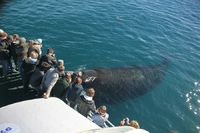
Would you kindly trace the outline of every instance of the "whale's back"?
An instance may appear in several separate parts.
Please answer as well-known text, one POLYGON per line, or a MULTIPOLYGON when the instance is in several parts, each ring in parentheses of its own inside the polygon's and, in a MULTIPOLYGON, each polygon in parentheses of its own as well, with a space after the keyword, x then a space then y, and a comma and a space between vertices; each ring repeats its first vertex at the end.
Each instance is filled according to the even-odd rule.
POLYGON ((145 93, 155 87, 155 85, 156 85, 161 82, 166 72, 168 64, 167 60, 166 60, 162 63, 157 65, 147 66, 133 66, 125 67, 105 68, 98 68, 92 69, 97 72, 97 77, 93 82, 89 83, 85 83, 83 84, 85 88, 92 87, 96 90, 95 96, 95 100, 100 101, 112 103, 113 102, 119 102, 134 98, 145 93))

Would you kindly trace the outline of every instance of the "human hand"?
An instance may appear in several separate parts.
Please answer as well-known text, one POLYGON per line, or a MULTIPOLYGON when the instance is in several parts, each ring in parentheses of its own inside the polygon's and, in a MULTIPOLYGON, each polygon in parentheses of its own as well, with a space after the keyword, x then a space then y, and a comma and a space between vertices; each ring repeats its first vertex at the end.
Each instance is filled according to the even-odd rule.
POLYGON ((95 113, 99 113, 99 109, 97 109, 96 108, 95 113))
POLYGON ((124 118, 121 122, 120 120, 119 126, 124 126, 125 122, 124 118))
POLYGON ((129 123, 129 118, 127 118, 129 117, 125 118, 125 121, 128 125, 129 123))
POLYGON ((6 53, 10 53, 10 51, 8 50, 6 50, 6 53))
POLYGON ((46 95, 46 94, 45 92, 43 95, 43 97, 46 99, 50 98, 46 95))

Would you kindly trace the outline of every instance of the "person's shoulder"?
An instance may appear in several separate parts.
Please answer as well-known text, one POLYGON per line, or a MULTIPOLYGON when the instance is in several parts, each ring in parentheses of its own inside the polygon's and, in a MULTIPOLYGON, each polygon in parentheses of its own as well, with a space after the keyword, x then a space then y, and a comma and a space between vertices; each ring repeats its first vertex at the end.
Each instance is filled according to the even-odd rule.
MULTIPOLYGON (((24 43, 23 42, 22 47, 26 48, 30 48, 29 47, 28 43, 24 43)), ((17 45, 19 45, 18 43, 17 45)))
POLYGON ((54 72, 53 75, 54 78, 58 78, 59 80, 59 74, 56 72, 54 72))
POLYGON ((108 119, 109 118, 109 114, 107 113, 105 113, 105 118, 108 119))
POLYGON ((102 121, 101 115, 98 113, 94 113, 91 118, 94 120, 98 121, 102 121))
POLYGON ((51 73, 51 72, 55 69, 51 68, 47 70, 45 74, 51 73))
POLYGON ((63 77, 59 77, 58 80, 58 82, 60 82, 68 86, 69 86, 69 84, 63 77))
POLYGON ((82 96, 78 96, 75 101, 75 102, 79 103, 83 102, 83 101, 81 97, 82 96))
POLYGON ((38 49, 40 49, 39 45, 32 45, 31 48, 38 49))
POLYGON ((5 45, 6 44, 6 40, 4 39, 0 41, 1 46, 2 45, 5 45))
POLYGON ((76 84, 76 85, 79 89, 83 89, 83 88, 82 84, 76 84))
POLYGON ((47 54, 42 55, 45 57, 49 57, 50 55, 46 53, 47 54))
POLYGON ((83 89, 82 85, 76 84, 74 85, 77 87, 74 87, 81 91, 82 89, 83 91, 83 89))
POLYGON ((98 113, 95 113, 91 116, 94 117, 99 117, 102 116, 98 113))

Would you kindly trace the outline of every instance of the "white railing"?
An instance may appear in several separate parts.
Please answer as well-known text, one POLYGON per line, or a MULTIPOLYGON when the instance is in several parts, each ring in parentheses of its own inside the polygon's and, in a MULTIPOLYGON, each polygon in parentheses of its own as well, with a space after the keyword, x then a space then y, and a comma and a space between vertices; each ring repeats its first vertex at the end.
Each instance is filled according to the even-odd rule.
MULTIPOLYGON (((106 128, 109 127, 115 127, 107 118, 104 124, 104 125, 106 128), (109 125, 109 126, 108 127, 108 125, 109 125)), ((88 113, 88 117, 87 118, 91 121, 93 120, 91 118, 94 113, 91 111, 88 113)))

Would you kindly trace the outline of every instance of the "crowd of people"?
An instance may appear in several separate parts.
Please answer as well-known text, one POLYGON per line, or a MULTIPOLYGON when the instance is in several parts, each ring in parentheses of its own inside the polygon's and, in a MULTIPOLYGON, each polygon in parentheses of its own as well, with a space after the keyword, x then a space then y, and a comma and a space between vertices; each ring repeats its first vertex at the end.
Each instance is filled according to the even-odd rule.
MULTIPOLYGON (((42 39, 30 40, 27 42, 25 38, 21 37, 17 34, 9 35, 0 28, 0 62, 2 66, 3 73, 3 77, 6 81, 10 78, 7 73, 9 68, 14 72, 19 72, 22 82, 25 96, 29 95, 29 90, 34 90, 38 97, 43 97, 47 99, 50 97, 57 97, 64 101, 66 104, 70 104, 72 108, 76 107, 77 111, 84 116, 88 117, 89 112, 92 111, 93 113, 91 117, 92 121, 102 128, 106 126, 105 123, 109 117, 106 106, 104 104, 98 108, 96 108, 95 102, 93 98, 95 94, 95 88, 85 88, 87 92, 83 93, 82 79, 80 77, 76 76, 73 77, 71 72, 65 70, 64 64, 64 60, 57 60, 53 48, 48 48, 45 54, 42 54, 42 39), (11 59, 15 62, 12 65, 11 59)), ((129 123, 129 118, 120 122, 121 127, 126 122, 130 126, 137 128, 141 128, 140 127, 136 120, 129 123)))

